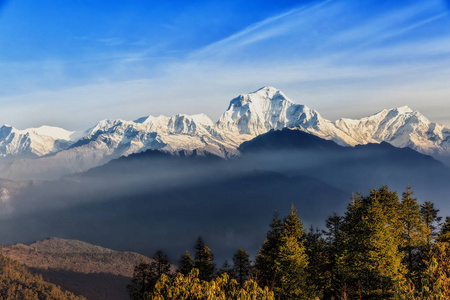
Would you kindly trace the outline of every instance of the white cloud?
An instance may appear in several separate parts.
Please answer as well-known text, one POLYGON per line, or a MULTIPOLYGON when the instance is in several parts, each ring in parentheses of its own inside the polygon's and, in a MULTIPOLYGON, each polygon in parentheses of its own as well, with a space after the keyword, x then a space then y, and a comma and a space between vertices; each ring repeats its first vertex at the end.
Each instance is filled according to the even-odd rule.
MULTIPOLYGON (((9 123, 18 127, 35 126, 45 123, 75 129, 83 129, 104 118, 134 119, 144 115, 187 113, 191 114, 205 112, 215 120, 226 108, 229 100, 238 94, 252 91, 264 85, 272 85, 281 89, 297 103, 302 103, 317 109, 330 119, 344 117, 361 117, 382 109, 406 104, 421 111, 432 120, 443 122, 450 125, 450 116, 443 114, 443 108, 449 109, 450 84, 450 30, 448 16, 442 9, 442 5, 434 1, 415 2, 399 11, 387 11, 367 19, 364 24, 334 21, 346 14, 356 13, 348 2, 326 1, 312 7, 301 7, 259 22, 223 39, 180 58, 152 56, 162 48, 132 53, 121 53, 108 57, 100 57, 93 59, 107 65, 104 72, 97 74, 92 83, 73 87, 49 88, 36 91, 37 84, 21 95, 0 97, 0 103, 9 103, 0 112, 0 122, 9 123), (413 39, 403 37, 428 28, 441 33, 413 39), (394 40, 394 43, 382 43, 386 40, 394 40), (29 121, 23 119, 24 113, 29 121), (36 114, 31 111, 44 112, 36 114)), ((64 73, 64 66, 59 70, 55 67, 56 75, 48 74, 49 80, 64 73)))

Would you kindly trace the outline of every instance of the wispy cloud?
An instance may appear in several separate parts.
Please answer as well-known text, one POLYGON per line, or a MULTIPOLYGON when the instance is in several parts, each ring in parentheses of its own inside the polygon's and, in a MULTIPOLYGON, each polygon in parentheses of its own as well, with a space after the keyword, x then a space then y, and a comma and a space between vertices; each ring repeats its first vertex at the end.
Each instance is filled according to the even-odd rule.
POLYGON ((219 41, 213 43, 196 51, 192 54, 192 58, 198 58, 221 54, 228 54, 237 49, 259 42, 263 42, 268 39, 278 37, 287 33, 292 33, 293 26, 296 23, 308 23, 308 14, 315 14, 332 1, 331 0, 327 0, 313 6, 302 6, 291 10, 282 14, 271 17, 250 26, 234 34, 219 41))
MULTIPOLYGON (((50 72, 21 95, 0 97, 0 103, 26 103, 39 102, 39 108, 53 113, 54 126, 67 124, 72 130, 81 121, 73 112, 83 113, 86 128, 98 119, 117 117, 131 120, 147 114, 206 113, 214 119, 226 108, 228 100, 240 93, 253 91, 264 85, 272 85, 281 89, 296 102, 305 104, 319 110, 328 118, 359 117, 373 113, 383 108, 407 104, 424 112, 430 119, 450 124, 450 116, 442 116, 442 107, 448 107, 450 75, 450 18, 441 1, 413 1, 399 5, 378 5, 377 0, 370 3, 377 9, 361 9, 361 1, 322 1, 313 5, 301 6, 259 21, 228 36, 189 52, 172 53, 173 49, 162 43, 140 43, 139 49, 116 51, 89 56, 82 61, 82 67, 76 68, 67 62, 54 66, 54 76, 50 72), (43 82, 59 82, 55 77, 70 79, 70 71, 74 69, 83 74, 88 74, 86 81, 67 87, 54 88, 51 84, 46 91, 36 87, 43 82), (70 112, 63 111, 70 107, 70 112)), ((5 110, 0 111, 0 122, 14 123, 24 106, 11 105, 5 110)), ((14 69, 37 74, 38 67, 28 69, 25 65, 14 69)), ((123 41, 119 39, 104 42, 119 45, 123 41)), ((32 122, 45 122, 35 115, 32 122)), ((12 65, 6 62, 2 68, 6 70, 12 65)))

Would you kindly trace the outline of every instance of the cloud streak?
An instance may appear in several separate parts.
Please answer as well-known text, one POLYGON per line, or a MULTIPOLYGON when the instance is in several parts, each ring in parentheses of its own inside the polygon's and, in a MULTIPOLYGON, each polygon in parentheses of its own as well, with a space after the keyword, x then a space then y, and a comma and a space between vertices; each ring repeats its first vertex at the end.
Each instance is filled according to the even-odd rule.
MULTIPOLYGON (((19 116, 32 103, 51 113, 46 116, 52 124, 77 129, 87 128, 100 119, 111 118, 135 119, 143 115, 149 115, 205 112, 215 120, 226 109, 228 100, 241 93, 253 91, 264 85, 272 85, 281 89, 293 100, 319 110, 329 119, 344 117, 362 117, 382 109, 406 104, 425 113, 430 119, 450 125, 450 117, 442 114, 443 107, 448 110, 450 55, 450 18, 442 2, 432 0, 378 5, 376 1, 370 2, 374 9, 367 9, 358 1, 322 1, 294 8, 259 21, 232 34, 188 52, 174 52, 158 41, 134 51, 119 51, 85 60, 78 67, 76 61, 60 63, 58 68, 42 77, 36 75, 42 67, 13 67, 18 73, 26 70, 32 80, 24 80, 29 87, 21 93, 20 84, 11 84, 14 88, 4 90, 0 103, 9 103, 8 108, 0 113, 0 123, 7 122, 20 127, 47 123, 41 116, 32 118, 30 122, 21 121, 19 116), (84 123, 65 110, 84 112, 84 123), (73 79, 72 73, 84 75, 80 79, 73 79), (70 84, 61 84, 65 80, 70 84)), ((7 72, 3 72, 3 80, 8 82, 7 72)), ((12 65, 6 61, 4 71, 12 65)))

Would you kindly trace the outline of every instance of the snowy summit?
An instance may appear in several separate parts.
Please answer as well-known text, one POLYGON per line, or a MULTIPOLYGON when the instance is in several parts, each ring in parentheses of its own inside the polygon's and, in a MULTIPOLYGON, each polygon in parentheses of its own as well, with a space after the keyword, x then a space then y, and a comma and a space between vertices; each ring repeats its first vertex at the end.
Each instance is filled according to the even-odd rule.
POLYGON ((406 106, 384 110, 371 116, 359 119, 341 119, 334 122, 325 119, 315 110, 300 104, 296 104, 276 88, 266 86, 254 92, 240 95, 231 100, 228 108, 215 123, 204 114, 191 115, 179 114, 171 117, 163 116, 147 116, 131 121, 117 119, 100 121, 93 127, 82 134, 55 127, 46 126, 21 130, 6 125, 0 128, 0 155, 4 157, 0 162, 1 167, 0 177, 11 179, 54 178, 70 173, 85 170, 105 163, 121 156, 152 149, 169 152, 198 150, 199 153, 209 153, 224 157, 239 155, 237 149, 241 143, 272 130, 291 128, 301 130, 327 140, 332 140, 343 146, 353 146, 362 144, 387 142, 397 147, 410 147, 422 153, 431 155, 446 162, 450 160, 450 129, 444 125, 433 123, 418 112, 406 106))

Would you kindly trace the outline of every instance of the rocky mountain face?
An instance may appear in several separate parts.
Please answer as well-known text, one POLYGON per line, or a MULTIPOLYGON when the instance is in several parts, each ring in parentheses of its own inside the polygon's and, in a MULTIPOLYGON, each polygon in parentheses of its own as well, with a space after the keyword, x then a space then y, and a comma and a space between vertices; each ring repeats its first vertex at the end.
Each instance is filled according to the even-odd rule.
POLYGON ((180 114, 172 117, 144 117, 134 121, 116 120, 103 120, 76 139, 79 134, 52 127, 44 127, 19 131, 10 127, 3 126, 0 130, 0 153, 4 158, 0 160, 0 177, 16 180, 41 179, 54 179, 70 173, 84 171, 119 157, 151 149, 174 153, 181 150, 209 153, 226 158, 240 154, 236 149, 242 143, 271 130, 279 130, 286 127, 298 129, 345 146, 353 146, 362 144, 387 142, 397 147, 409 147, 422 153, 431 155, 450 164, 450 128, 440 124, 432 123, 417 111, 413 111, 407 106, 383 111, 368 117, 356 120, 350 119, 341 119, 334 122, 324 119, 318 112, 303 105, 295 104, 280 91, 272 87, 264 87, 252 93, 241 95, 231 101, 228 108, 216 123, 203 114, 189 116, 180 114))

